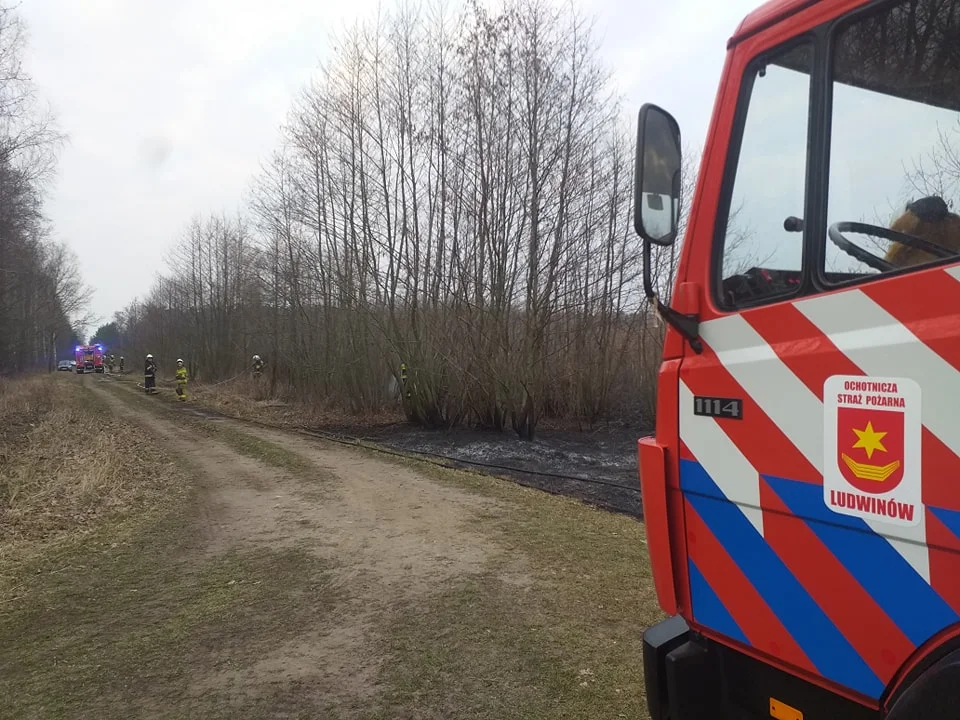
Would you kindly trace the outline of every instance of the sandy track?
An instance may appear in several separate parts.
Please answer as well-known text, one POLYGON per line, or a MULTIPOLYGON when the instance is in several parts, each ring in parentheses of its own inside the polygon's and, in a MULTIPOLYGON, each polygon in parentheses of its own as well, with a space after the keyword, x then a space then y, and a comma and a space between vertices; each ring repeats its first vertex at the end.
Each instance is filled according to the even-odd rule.
MULTIPOLYGON (((256 693, 256 688, 305 684, 335 703, 340 715, 368 700, 376 691, 376 678, 383 658, 378 649, 378 628, 385 617, 442 588, 449 579, 478 573, 502 551, 488 530, 481 534, 475 519, 500 511, 496 501, 442 485, 415 472, 356 451, 290 434, 219 421, 298 454, 315 468, 315 472, 288 473, 245 456, 226 444, 197 433, 186 419, 189 408, 161 406, 159 399, 140 397, 133 402, 121 399, 121 393, 138 393, 131 386, 99 378, 87 384, 121 417, 133 418, 196 467, 204 501, 197 521, 196 552, 222 554, 236 548, 276 547, 293 544, 317 554, 330 564, 341 599, 329 624, 308 629, 295 641, 281 645, 265 656, 251 657, 247 666, 196 679, 193 693, 214 689, 256 693)), ((522 581, 522 557, 514 564, 522 581)))

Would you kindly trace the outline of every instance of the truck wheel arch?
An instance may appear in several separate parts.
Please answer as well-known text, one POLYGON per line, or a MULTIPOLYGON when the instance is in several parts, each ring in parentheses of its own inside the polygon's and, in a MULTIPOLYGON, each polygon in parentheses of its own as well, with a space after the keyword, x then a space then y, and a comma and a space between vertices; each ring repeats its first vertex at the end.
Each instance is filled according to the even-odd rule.
POLYGON ((883 698, 882 705, 888 713, 889 720, 902 720, 919 717, 934 719, 956 717, 957 698, 955 694, 938 692, 940 686, 960 687, 960 622, 933 636, 916 650, 894 677, 883 698), (948 703, 952 701, 952 705, 938 705, 937 700, 948 703))

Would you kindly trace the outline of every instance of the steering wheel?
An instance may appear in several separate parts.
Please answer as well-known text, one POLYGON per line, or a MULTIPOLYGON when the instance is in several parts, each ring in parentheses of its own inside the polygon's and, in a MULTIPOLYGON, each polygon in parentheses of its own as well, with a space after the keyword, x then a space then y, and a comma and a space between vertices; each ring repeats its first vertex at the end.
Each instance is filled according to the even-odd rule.
POLYGON ((845 252, 859 261, 880 272, 887 272, 897 268, 890 262, 855 244, 844 236, 843 232, 859 233, 903 244, 909 247, 923 251, 940 258, 953 257, 955 253, 925 239, 899 232, 888 228, 858 222, 842 221, 831 224, 828 229, 828 236, 832 242, 845 252))

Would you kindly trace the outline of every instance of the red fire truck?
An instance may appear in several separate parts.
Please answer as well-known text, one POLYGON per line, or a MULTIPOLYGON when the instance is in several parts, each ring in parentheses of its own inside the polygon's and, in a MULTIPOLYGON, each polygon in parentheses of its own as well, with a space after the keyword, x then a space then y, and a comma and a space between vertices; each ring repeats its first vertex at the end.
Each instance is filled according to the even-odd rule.
POLYGON ((86 372, 104 373, 104 360, 103 349, 101 345, 76 346, 76 372, 79 374, 86 372))
POLYGON ((644 285, 667 327, 659 378, 655 437, 639 441, 639 461, 648 546, 659 605, 670 617, 644 633, 645 683, 653 720, 724 718, 846 718, 935 719, 960 717, 960 316, 960 217, 950 210, 960 191, 960 3, 944 0, 772 0, 745 18, 730 40, 672 285, 654 277, 656 253, 670 253, 683 216, 680 129, 669 112, 648 104, 639 111, 634 224, 644 243, 644 285))
MULTIPOLYGON (((76 370, 77 374, 83 374, 87 369, 87 363, 86 346, 77 346, 75 350, 76 370)), ((90 361, 90 366, 89 370, 92 371, 92 355, 90 361)))

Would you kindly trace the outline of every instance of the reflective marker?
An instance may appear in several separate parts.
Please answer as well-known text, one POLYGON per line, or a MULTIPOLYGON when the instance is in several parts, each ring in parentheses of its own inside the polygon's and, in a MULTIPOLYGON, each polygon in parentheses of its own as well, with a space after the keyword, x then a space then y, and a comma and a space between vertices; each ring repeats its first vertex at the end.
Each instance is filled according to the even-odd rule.
POLYGON ((772 697, 770 699, 770 716, 778 720, 803 720, 803 713, 800 711, 772 697))

